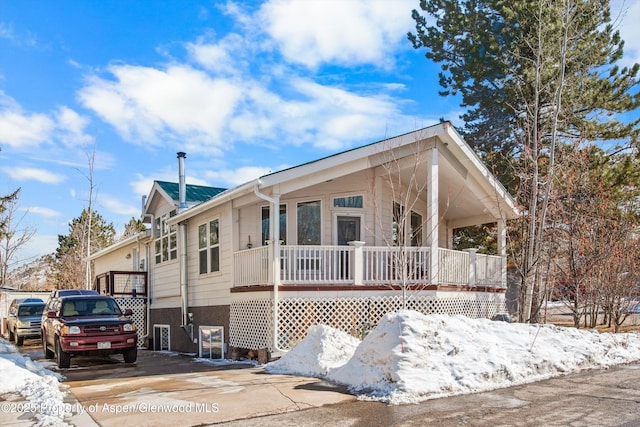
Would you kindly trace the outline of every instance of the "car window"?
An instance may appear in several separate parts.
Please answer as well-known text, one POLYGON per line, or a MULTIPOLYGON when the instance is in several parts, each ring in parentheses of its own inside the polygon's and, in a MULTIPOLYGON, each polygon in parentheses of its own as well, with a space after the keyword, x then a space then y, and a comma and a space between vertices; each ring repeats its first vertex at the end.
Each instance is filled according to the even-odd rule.
POLYGON ((41 316, 44 308, 44 305, 30 305, 28 306, 21 306, 18 311, 18 316, 41 316))
POLYGON ((64 316, 79 316, 102 315, 121 315, 122 313, 115 300, 109 299, 100 299, 83 298, 79 299, 76 299, 72 301, 65 301, 63 305, 62 314, 64 316))

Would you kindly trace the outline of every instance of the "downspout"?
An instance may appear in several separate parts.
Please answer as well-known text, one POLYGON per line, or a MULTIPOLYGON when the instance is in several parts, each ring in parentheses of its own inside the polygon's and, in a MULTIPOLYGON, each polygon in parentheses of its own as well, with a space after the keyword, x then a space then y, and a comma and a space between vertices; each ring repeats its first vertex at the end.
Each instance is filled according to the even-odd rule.
MULTIPOLYGON (((188 310, 188 278, 187 263, 188 259, 187 254, 187 243, 186 220, 178 223, 180 247, 180 288, 181 304, 182 324, 181 326, 188 335, 193 343, 193 331, 192 314, 188 310)), ((186 199, 186 184, 184 166, 184 161, 186 157, 186 153, 178 151, 177 155, 178 161, 179 183, 179 198, 178 213, 182 212, 187 208, 186 199)))
POLYGON ((263 183, 259 179, 254 186, 254 192, 256 196, 270 203, 270 238, 273 243, 272 246, 274 251, 272 268, 273 272, 273 345, 274 352, 283 353, 288 352, 279 347, 278 338, 278 315, 279 293, 279 287, 281 283, 280 274, 280 242, 279 237, 280 233, 279 204, 279 195, 275 195, 271 197, 259 192, 258 186, 263 183))

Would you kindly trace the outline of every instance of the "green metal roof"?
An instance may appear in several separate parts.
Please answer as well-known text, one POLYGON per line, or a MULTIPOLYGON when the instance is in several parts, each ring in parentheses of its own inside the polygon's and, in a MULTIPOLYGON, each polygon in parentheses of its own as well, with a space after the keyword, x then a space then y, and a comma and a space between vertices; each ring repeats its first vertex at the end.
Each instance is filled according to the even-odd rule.
MULTIPOLYGON (((212 187, 195 185, 186 184, 186 202, 204 202, 226 190, 225 188, 212 187)), ((162 181, 154 181, 174 200, 179 200, 179 185, 178 183, 162 181)))

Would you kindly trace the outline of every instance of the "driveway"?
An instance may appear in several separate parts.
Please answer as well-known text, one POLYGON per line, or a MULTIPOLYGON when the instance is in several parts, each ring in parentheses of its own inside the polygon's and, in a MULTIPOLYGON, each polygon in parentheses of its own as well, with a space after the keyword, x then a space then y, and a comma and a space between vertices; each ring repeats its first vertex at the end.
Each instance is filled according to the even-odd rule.
MULTIPOLYGON (((417 426, 492 426, 499 425, 522 426, 636 426, 640 424, 640 364, 621 365, 605 370, 592 370, 529 384, 482 393, 426 401, 415 405, 391 406, 375 402, 358 401, 341 388, 310 378, 263 374, 260 368, 239 365, 219 366, 197 361, 190 357, 166 353, 140 351, 138 363, 131 365, 123 363, 121 357, 72 359, 72 368, 61 371, 78 405, 86 411, 83 418, 76 418, 77 424, 85 426, 92 420, 102 426, 192 426, 218 424, 243 427, 260 426, 417 426)), ((26 347, 21 350, 55 370, 51 361, 42 361, 42 352, 36 347, 26 347)))
POLYGON ((74 357, 70 368, 59 370, 51 360, 45 360, 38 345, 25 347, 20 350, 53 371, 60 372, 65 378, 64 383, 69 386, 69 391, 78 402, 74 407, 88 415, 99 425, 107 427, 128 425, 143 426, 196 426, 282 413, 356 400, 343 389, 313 378, 266 374, 252 364, 241 364, 219 365, 198 361, 192 357, 163 352, 139 351, 137 363, 125 365, 120 354, 109 358, 93 357, 74 357))

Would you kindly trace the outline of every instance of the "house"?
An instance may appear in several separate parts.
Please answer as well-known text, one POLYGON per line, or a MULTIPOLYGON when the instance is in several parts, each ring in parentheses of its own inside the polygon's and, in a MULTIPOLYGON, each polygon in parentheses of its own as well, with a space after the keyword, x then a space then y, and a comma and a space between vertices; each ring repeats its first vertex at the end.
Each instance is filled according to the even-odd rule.
POLYGON ((227 190, 186 185, 184 153, 178 153, 178 184, 156 181, 143 207, 143 217, 151 229, 92 255, 98 290, 110 292, 123 291, 123 298, 144 300, 146 333, 153 348, 221 355, 228 349, 266 350, 272 354, 288 350, 303 337, 308 327, 322 322, 356 335, 364 333, 387 312, 405 307, 428 313, 463 314, 472 317, 489 317, 505 312, 506 271, 506 221, 517 216, 514 200, 448 122, 443 123, 279 171, 227 190), (498 254, 479 254, 476 250, 454 251, 454 229, 497 222, 498 254), (126 262, 131 262, 131 272, 147 274, 132 296, 131 279, 124 285, 114 286, 116 276, 129 274, 126 262))

